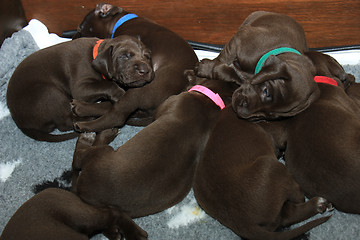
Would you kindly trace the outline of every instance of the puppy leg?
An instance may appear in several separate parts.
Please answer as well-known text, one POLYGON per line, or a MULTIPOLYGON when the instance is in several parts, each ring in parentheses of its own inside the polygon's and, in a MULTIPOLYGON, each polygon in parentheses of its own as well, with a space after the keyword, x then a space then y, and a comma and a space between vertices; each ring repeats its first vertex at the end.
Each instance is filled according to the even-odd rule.
POLYGON ((289 226, 296 223, 303 221, 319 213, 324 213, 328 208, 328 210, 332 210, 333 209, 331 204, 325 199, 320 197, 315 197, 304 203, 294 203, 289 201, 285 203, 282 209, 281 214, 282 221, 281 226, 289 226))
POLYGON ((104 114, 112 108, 112 104, 110 101, 106 101, 98 103, 91 103, 74 99, 73 99, 71 103, 71 109, 74 114, 79 117, 98 117, 104 114))
POLYGON ((104 231, 103 232, 104 235, 111 240, 119 240, 119 233, 121 234, 120 238, 121 240, 123 235, 128 240, 146 240, 148 236, 147 232, 145 231, 141 228, 126 214, 122 212, 118 211, 114 209, 113 211, 113 215, 117 217, 113 220, 115 220, 112 225, 113 226, 104 231))
POLYGON ((117 129, 108 129, 98 134, 92 133, 82 133, 78 139, 75 149, 73 157, 72 168, 73 173, 72 176, 72 185, 71 192, 76 192, 77 191, 76 187, 78 178, 84 164, 92 159, 96 159, 100 155, 104 154, 109 151, 113 151, 113 148, 107 145, 109 143, 115 138, 117 133, 117 129))

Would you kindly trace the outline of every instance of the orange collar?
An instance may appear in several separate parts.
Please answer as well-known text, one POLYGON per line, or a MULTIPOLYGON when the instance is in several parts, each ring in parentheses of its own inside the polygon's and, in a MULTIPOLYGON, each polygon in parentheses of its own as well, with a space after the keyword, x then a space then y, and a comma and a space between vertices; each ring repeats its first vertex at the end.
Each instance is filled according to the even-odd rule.
MULTIPOLYGON (((93 59, 95 59, 97 57, 98 53, 98 49, 100 45, 104 40, 105 39, 101 39, 99 40, 98 40, 93 48, 93 59)), ((102 74, 103 79, 104 79, 106 80, 105 76, 102 74)))
POLYGON ((97 41, 93 49, 93 59, 95 59, 97 57, 98 53, 98 49, 100 45, 104 40, 105 39, 101 39, 97 41))

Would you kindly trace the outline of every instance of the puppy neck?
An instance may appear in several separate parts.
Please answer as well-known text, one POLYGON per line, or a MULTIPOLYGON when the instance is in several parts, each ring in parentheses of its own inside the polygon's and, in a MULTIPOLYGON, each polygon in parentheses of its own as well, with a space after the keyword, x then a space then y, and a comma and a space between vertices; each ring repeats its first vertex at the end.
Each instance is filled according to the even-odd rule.
POLYGON ((301 55, 301 53, 295 49, 287 47, 281 47, 272 50, 262 56, 258 62, 256 66, 254 74, 257 75, 255 74, 259 73, 266 60, 272 55, 278 55, 280 54, 289 52, 294 53, 301 55))
POLYGON ((225 106, 225 105, 222 99, 219 95, 220 94, 215 93, 208 88, 204 86, 198 85, 196 85, 189 89, 188 92, 195 91, 199 92, 203 94, 212 100, 216 105, 220 107, 221 111, 225 106))
POLYGON ((116 30, 123 24, 128 21, 130 20, 138 17, 137 15, 132 13, 129 13, 125 15, 120 18, 115 24, 113 28, 111 38, 113 38, 116 30))
POLYGON ((337 84, 336 80, 333 79, 325 76, 315 76, 314 79, 315 82, 320 83, 324 83, 336 86, 338 86, 338 82, 337 84))

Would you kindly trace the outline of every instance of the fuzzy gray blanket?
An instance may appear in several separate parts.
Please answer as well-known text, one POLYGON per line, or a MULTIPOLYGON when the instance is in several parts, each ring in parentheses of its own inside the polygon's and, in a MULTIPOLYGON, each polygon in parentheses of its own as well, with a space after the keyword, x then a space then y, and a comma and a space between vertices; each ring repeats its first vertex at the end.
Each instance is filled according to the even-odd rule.
MULTIPOLYGON (((26 30, 21 30, 5 41, 0 50, 0 150, 0 233, 8 221, 15 212, 25 201, 33 196, 36 186, 48 181, 56 185, 66 186, 70 183, 65 181, 66 177, 61 175, 71 168, 72 156, 76 140, 57 143, 38 142, 27 137, 17 128, 7 110, 5 96, 8 81, 16 67, 25 57, 39 49, 31 36, 26 30)), ((179 204, 167 210, 157 214, 141 218, 135 219, 138 224, 149 233, 149 240, 173 240, 188 239, 231 240, 240 239, 239 237, 206 214, 199 208, 191 191, 188 196, 179 204)), ((319 240, 332 239, 360 239, 360 215, 346 214, 335 210, 331 213, 332 217, 329 221, 315 228, 305 235, 301 239, 319 240)), ((113 143, 113 147, 118 147, 140 131, 141 127, 125 126, 113 143)), ((360 80, 360 65, 344 66, 347 71, 355 75, 360 80)), ((96 235, 93 239, 107 239, 100 235, 96 235)))

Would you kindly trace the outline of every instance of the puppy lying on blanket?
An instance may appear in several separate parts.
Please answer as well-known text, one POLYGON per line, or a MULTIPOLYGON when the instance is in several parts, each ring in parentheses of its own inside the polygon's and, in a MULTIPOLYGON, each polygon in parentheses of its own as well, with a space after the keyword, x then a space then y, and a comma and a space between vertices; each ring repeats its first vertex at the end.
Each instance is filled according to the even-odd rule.
POLYGON ((216 119, 224 105, 231 101, 231 96, 237 85, 233 83, 216 80, 196 79, 194 87, 185 92, 170 97, 158 108, 155 116, 156 120, 116 150, 105 144, 112 140, 111 136, 116 132, 110 129, 99 133, 95 138, 89 138, 87 134, 82 134, 78 140, 74 155, 73 166, 74 176, 72 184, 73 191, 85 201, 96 206, 109 205, 120 207, 132 217, 138 217, 156 213, 172 206, 180 201, 187 195, 191 188, 197 160, 201 155, 216 119))
POLYGON ((115 208, 100 208, 94 207, 85 203, 72 193, 61 189, 49 188, 39 193, 23 204, 15 213, 6 226, 0 237, 0 240, 17 240, 21 239, 42 240, 71 240, 85 240, 98 233, 102 232, 111 240, 122 239, 123 236, 130 240, 143 240, 147 239, 147 233, 138 226, 128 217, 115 208))
POLYGON ((312 103, 319 95, 319 90, 313 80, 314 70, 311 62, 303 53, 308 50, 303 28, 293 19, 283 14, 259 11, 251 14, 243 23, 236 34, 225 46, 217 58, 213 60, 202 60, 196 68, 197 75, 205 77, 220 79, 227 81, 235 81, 241 83, 239 88, 234 93, 232 104, 234 109, 241 118, 256 120, 264 118, 269 119, 275 119, 292 116, 302 111, 312 103))
POLYGON ((37 51, 28 57, 17 67, 10 80, 7 92, 7 103, 12 116, 18 127, 29 137, 42 141, 61 141, 76 137, 78 134, 74 132, 58 135, 49 134, 55 129, 62 131, 73 130, 73 122, 80 120, 73 116, 70 106, 70 102, 74 98, 92 103, 101 100, 118 101, 125 92, 123 88, 138 88, 152 81, 154 73, 152 67, 150 50, 137 38, 123 35, 117 38, 97 42, 98 38, 85 38, 63 43, 37 51))
POLYGON ((131 89, 125 93, 121 99, 113 105, 113 110, 105 113, 99 118, 95 120, 87 122, 77 122, 74 127, 80 131, 99 131, 107 128, 118 127, 122 126, 125 122, 133 125, 146 125, 153 121, 153 111, 166 99, 170 96, 179 93, 185 89, 188 83, 183 73, 187 69, 193 69, 198 60, 196 55, 190 45, 183 39, 173 32, 149 20, 127 12, 121 8, 110 4, 98 4, 95 9, 88 14, 78 28, 78 33, 73 37, 94 36, 104 38, 108 38, 123 35, 130 35, 139 37, 144 44, 151 49, 155 76, 154 81, 141 89, 131 89))
POLYGON ((287 145, 285 153, 285 159, 287 167, 295 179, 308 196, 322 196, 332 202, 337 209, 344 212, 360 214, 360 180, 359 176, 360 172, 360 162, 359 158, 360 150, 360 143, 358 134, 360 130, 360 106, 357 101, 356 96, 348 96, 342 86, 337 86, 339 82, 331 79, 338 79, 338 76, 348 76, 350 80, 350 86, 346 89, 351 89, 353 85, 357 89, 357 85, 351 82, 351 77, 344 72, 340 74, 334 74, 334 64, 323 65, 332 61, 323 61, 330 58, 325 55, 319 58, 313 58, 318 73, 324 73, 328 72, 328 76, 322 77, 330 84, 322 83, 318 83, 321 93, 320 98, 316 101, 305 111, 286 122, 287 145), (315 62, 322 59, 321 64, 315 62))
POLYGON ((277 228, 291 225, 323 212, 327 209, 328 203, 324 198, 318 197, 311 199, 305 203, 305 197, 299 186, 290 175, 283 164, 279 163, 275 154, 272 140, 264 130, 257 124, 238 119, 232 108, 228 106, 222 112, 211 134, 206 147, 197 167, 194 183, 194 193, 198 202, 203 209, 221 223, 228 227, 241 237, 252 240, 277 239, 291 239, 326 221, 328 217, 317 219, 292 230, 283 232, 274 232, 277 228))

